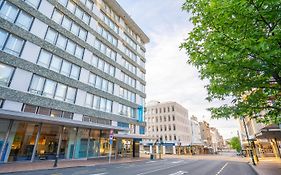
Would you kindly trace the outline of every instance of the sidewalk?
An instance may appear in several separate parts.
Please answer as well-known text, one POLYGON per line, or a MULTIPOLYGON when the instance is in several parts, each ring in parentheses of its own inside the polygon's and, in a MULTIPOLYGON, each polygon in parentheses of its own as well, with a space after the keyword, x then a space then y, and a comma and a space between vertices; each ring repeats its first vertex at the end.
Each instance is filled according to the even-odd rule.
POLYGON ((257 165, 255 166, 251 165, 256 172, 260 175, 281 175, 281 159, 271 158, 263 158, 265 159, 260 159, 257 165))
MULTIPOLYGON (((79 159, 81 160, 59 160, 58 162, 58 166, 55 168, 53 167, 54 161, 40 161, 32 163, 30 162, 16 162, 4 164, 0 164, 0 174, 2 173, 6 173, 24 171, 41 170, 63 168, 75 167, 92 166, 99 165, 108 164, 108 159, 99 159, 83 160, 79 159)), ((114 159, 111 160, 111 164, 122 163, 127 163, 140 161, 147 160, 147 158, 120 158, 116 160, 114 159)))

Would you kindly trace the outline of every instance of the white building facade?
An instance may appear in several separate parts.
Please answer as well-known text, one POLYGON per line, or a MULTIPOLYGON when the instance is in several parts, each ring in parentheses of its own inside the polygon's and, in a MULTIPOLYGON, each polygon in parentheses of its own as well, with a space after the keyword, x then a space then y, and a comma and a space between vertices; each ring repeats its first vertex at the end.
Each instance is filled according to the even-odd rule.
POLYGON ((179 104, 175 102, 162 102, 164 103, 156 102, 151 102, 146 105, 145 120, 147 124, 146 127, 146 136, 151 139, 145 141, 143 145, 151 146, 160 142, 163 147, 163 153, 175 154, 178 150, 175 146, 183 148, 189 146, 191 142, 191 132, 190 123, 188 115, 188 110, 183 107, 179 104))

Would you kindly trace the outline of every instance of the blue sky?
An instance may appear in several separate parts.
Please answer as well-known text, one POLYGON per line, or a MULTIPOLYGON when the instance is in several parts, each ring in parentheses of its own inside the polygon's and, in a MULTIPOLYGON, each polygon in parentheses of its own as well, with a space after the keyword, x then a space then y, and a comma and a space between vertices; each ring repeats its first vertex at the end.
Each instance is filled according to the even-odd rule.
POLYGON ((147 50, 146 55, 146 68, 147 72, 146 77, 147 84, 146 89, 147 97, 146 102, 153 100, 162 102, 165 101, 175 101, 186 107, 189 111, 189 116, 193 115, 197 116, 199 120, 206 120, 213 126, 219 129, 219 131, 226 139, 236 134, 238 129, 236 120, 210 120, 210 113, 205 109, 212 106, 217 106, 221 104, 220 102, 216 102, 208 103, 205 99, 207 92, 204 86, 209 82, 200 80, 197 70, 193 67, 187 64, 188 57, 183 50, 179 50, 179 45, 188 37, 188 33, 192 30, 193 26, 188 20, 189 14, 181 10, 181 6, 184 1, 182 0, 117 0, 118 2, 144 31, 150 39, 150 43, 146 45, 147 50))

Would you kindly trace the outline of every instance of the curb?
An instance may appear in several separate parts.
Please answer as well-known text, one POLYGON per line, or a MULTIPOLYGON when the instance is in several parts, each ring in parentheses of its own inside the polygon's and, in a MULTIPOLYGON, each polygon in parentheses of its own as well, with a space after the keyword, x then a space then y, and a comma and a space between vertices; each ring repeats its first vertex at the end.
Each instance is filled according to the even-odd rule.
POLYGON ((23 170, 15 171, 11 172, 11 171, 4 172, 0 172, 0 175, 10 174, 23 173, 33 172, 49 170, 66 169, 73 168, 77 168, 86 167, 95 166, 110 165, 117 164, 132 163, 137 162, 146 161, 146 159, 142 159, 142 160, 129 161, 123 162, 111 162, 110 164, 107 162, 94 164, 92 165, 77 165, 66 167, 55 167, 49 168, 51 167, 39 169, 33 170, 23 170))
POLYGON ((259 175, 259 174, 254 165, 252 165, 249 161, 248 164, 257 175, 259 175))

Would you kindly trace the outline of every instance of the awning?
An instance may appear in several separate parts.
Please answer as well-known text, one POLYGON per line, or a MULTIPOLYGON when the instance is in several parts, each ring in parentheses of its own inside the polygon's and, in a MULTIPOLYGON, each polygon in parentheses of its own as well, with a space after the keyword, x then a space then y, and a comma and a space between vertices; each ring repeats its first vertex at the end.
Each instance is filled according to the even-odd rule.
POLYGON ((268 125, 260 130, 260 132, 255 135, 257 139, 276 139, 280 141, 281 139, 281 129, 278 125, 272 124, 270 125, 268 125))
POLYGON ((18 121, 23 121, 34 122, 51 124, 56 125, 67 126, 91 129, 112 129, 120 131, 125 131, 129 130, 128 128, 124 128, 115 126, 100 124, 96 123, 92 123, 74 120, 62 118, 46 116, 45 115, 41 115, 30 113, 21 112, 6 110, 0 109, 0 119, 10 119, 18 121))

